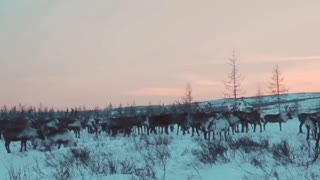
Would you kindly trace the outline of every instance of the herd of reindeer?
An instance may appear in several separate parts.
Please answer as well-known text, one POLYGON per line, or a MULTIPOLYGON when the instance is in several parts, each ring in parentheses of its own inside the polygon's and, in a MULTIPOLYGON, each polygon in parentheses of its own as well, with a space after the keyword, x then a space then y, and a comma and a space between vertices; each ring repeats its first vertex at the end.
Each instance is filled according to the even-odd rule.
MULTIPOLYGON (((0 141, 3 137, 6 151, 10 154, 10 142, 15 141, 21 141, 21 146, 20 151, 26 151, 27 147, 26 144, 28 140, 41 139, 43 143, 50 147, 61 146, 77 146, 75 139, 80 138, 80 133, 84 130, 91 134, 98 136, 102 133, 106 133, 111 136, 115 136, 120 133, 129 136, 133 132, 140 134, 151 134, 164 133, 168 134, 173 132, 176 127, 177 136, 180 132, 184 135, 189 134, 191 129, 191 137, 196 132, 199 136, 202 132, 204 139, 227 139, 231 134, 248 132, 250 124, 254 133, 256 130, 256 126, 260 125, 260 132, 263 132, 262 125, 265 131, 267 123, 278 123, 281 131, 281 124, 293 118, 295 111, 292 107, 285 106, 283 112, 276 114, 268 114, 262 115, 258 109, 253 108, 249 111, 243 111, 238 109, 218 111, 197 108, 197 110, 189 111, 180 110, 173 113, 167 110, 157 114, 147 113, 139 113, 129 116, 112 116, 90 115, 82 116, 77 110, 65 111, 61 117, 31 116, 31 111, 27 112, 22 111, 18 116, 13 117, 7 116, 0 116, 0 141), (218 137, 214 136, 221 135, 218 137)), ((307 141, 310 133, 315 140, 317 132, 320 127, 318 122, 320 119, 320 112, 314 113, 301 113, 297 115, 300 122, 299 132, 302 133, 303 125, 307 128, 307 141)))

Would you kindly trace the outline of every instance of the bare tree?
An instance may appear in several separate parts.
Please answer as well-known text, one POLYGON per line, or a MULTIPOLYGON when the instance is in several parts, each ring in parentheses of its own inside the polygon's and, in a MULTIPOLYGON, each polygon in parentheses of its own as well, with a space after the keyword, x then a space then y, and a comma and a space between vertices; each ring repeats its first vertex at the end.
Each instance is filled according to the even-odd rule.
POLYGON ((187 83, 187 85, 185 89, 185 94, 183 98, 182 97, 182 102, 186 111, 190 113, 191 111, 192 113, 192 104, 193 100, 192 91, 191 83, 189 83, 191 82, 187 83))
POLYGON ((278 110, 280 114, 280 110, 281 102, 280 95, 284 93, 288 92, 288 90, 284 84, 284 79, 281 75, 281 73, 279 69, 278 64, 273 70, 271 80, 269 86, 270 89, 272 94, 277 95, 278 110))
POLYGON ((229 58, 229 63, 228 63, 231 69, 231 72, 228 74, 227 81, 224 81, 225 88, 226 88, 228 92, 227 94, 229 94, 231 93, 234 100, 234 105, 236 105, 236 101, 239 95, 243 95, 244 94, 244 90, 242 89, 241 84, 243 80, 243 76, 240 73, 238 65, 238 60, 235 54, 235 52, 233 52, 231 58, 229 58))

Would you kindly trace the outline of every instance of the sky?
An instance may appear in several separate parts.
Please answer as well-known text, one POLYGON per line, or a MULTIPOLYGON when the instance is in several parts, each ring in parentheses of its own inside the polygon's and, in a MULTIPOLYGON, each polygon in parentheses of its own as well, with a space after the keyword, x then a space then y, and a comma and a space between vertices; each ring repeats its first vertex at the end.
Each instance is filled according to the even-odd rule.
POLYGON ((136 105, 157 104, 169 104, 183 97, 187 83, 191 83, 194 101, 221 99, 226 92, 223 82, 227 80, 230 69, 228 61, 234 51, 237 58, 239 70, 243 77, 242 87, 245 91, 244 96, 254 96, 259 86, 266 95, 270 93, 268 86, 274 67, 278 65, 290 92, 318 92, 320 88, 319 78, 320 56, 319 44, 320 40, 320 1, 282 0, 257 1, 253 0, 231 1, 205 0, 201 1, 187 0, 139 0, 135 1, 129 0, 53 0, 0 0, 0 104, 11 106, 19 104, 35 105, 44 104, 51 107, 62 108, 83 105, 89 108, 97 106, 104 107, 111 102, 115 106, 135 103, 136 105))

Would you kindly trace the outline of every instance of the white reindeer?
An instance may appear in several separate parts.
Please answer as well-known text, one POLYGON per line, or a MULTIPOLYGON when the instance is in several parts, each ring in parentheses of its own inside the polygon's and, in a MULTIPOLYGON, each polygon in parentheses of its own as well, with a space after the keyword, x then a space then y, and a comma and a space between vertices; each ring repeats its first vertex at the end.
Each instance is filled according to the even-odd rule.
POLYGON ((69 130, 73 130, 75 134, 76 138, 80 138, 80 131, 82 127, 80 119, 75 119, 75 120, 67 124, 67 127, 69 130))
POLYGON ((210 118, 206 124, 206 131, 208 132, 213 131, 213 139, 215 138, 214 135, 215 133, 219 133, 220 135, 220 141, 222 138, 222 133, 223 131, 225 135, 225 139, 227 139, 227 134, 229 130, 230 125, 229 120, 224 117, 221 117, 217 119, 215 118, 210 118))
POLYGON ((227 119, 232 130, 233 135, 235 132, 239 132, 239 128, 238 127, 240 123, 240 119, 239 117, 232 114, 227 118, 227 119))
POLYGON ((49 146, 56 145, 57 143, 59 149, 62 143, 64 146, 65 147, 70 147, 75 146, 77 145, 75 140, 71 133, 68 129, 64 128, 56 131, 52 132, 46 136, 45 144, 49 146))

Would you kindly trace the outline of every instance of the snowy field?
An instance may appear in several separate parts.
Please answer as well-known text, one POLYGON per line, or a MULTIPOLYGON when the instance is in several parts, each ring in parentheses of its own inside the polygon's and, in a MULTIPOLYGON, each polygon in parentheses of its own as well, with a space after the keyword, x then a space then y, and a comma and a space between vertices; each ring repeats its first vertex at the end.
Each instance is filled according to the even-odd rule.
MULTIPOLYGON (((202 135, 193 137, 189 134, 184 135, 180 132, 176 135, 176 129, 168 135, 138 135, 134 132, 131 137, 124 137, 120 134, 116 137, 111 137, 103 133, 98 137, 89 134, 83 129, 76 148, 63 147, 59 149, 55 148, 50 151, 44 151, 39 141, 27 144, 28 151, 20 153, 20 142, 11 142, 11 154, 7 153, 4 146, 4 141, 0 139, 0 179, 21 179, 26 180, 49 179, 90 179, 127 180, 144 179, 191 180, 230 179, 234 180, 241 179, 251 180, 264 179, 288 179, 292 180, 315 179, 320 179, 320 158, 312 163, 315 150, 315 139, 306 141, 306 130, 303 126, 304 134, 299 134, 299 122, 296 116, 291 120, 283 124, 281 133, 278 124, 267 124, 266 130, 260 133, 259 126, 254 134, 251 127, 248 133, 238 133, 228 136, 228 140, 205 141, 202 135), (37 148, 32 147, 38 143, 37 148)), ((319 104, 319 99, 310 99, 299 102, 300 112, 312 109, 319 104)), ((314 98, 320 95, 299 95, 299 97, 305 96, 314 98)), ((288 96, 289 100, 297 97, 288 96)), ((270 110, 262 113, 270 113, 270 110)))
POLYGON ((84 155, 74 159, 69 157, 78 157, 74 154, 72 154, 69 148, 54 149, 50 152, 43 152, 39 150, 32 150, 31 143, 28 144, 28 152, 19 153, 20 143, 16 142, 11 144, 12 154, 7 154, 4 147, 3 140, 0 140, 0 157, 1 155, 0 175, 1 179, 152 179, 151 177, 158 179, 278 179, 320 179, 320 163, 316 161, 313 165, 309 162, 313 159, 314 140, 306 141, 305 134, 298 134, 299 121, 296 118, 284 124, 282 132, 280 132, 278 124, 268 124, 265 132, 258 132, 241 133, 230 136, 234 140, 247 137, 259 143, 266 140, 270 141, 269 148, 252 150, 249 153, 242 149, 233 149, 229 147, 228 142, 221 141, 220 145, 228 148, 223 157, 218 157, 214 163, 203 163, 196 157, 195 151, 200 149, 199 143, 206 144, 202 137, 195 136, 193 138, 188 134, 184 136, 182 134, 176 135, 176 132, 171 132, 170 136, 164 135, 154 135, 148 136, 134 135, 131 137, 110 137, 102 135, 98 138, 84 132, 78 142, 78 148, 90 153, 88 157, 84 155), (290 154, 282 159, 276 160, 272 153, 272 146, 280 143, 287 140, 290 150, 290 154))

